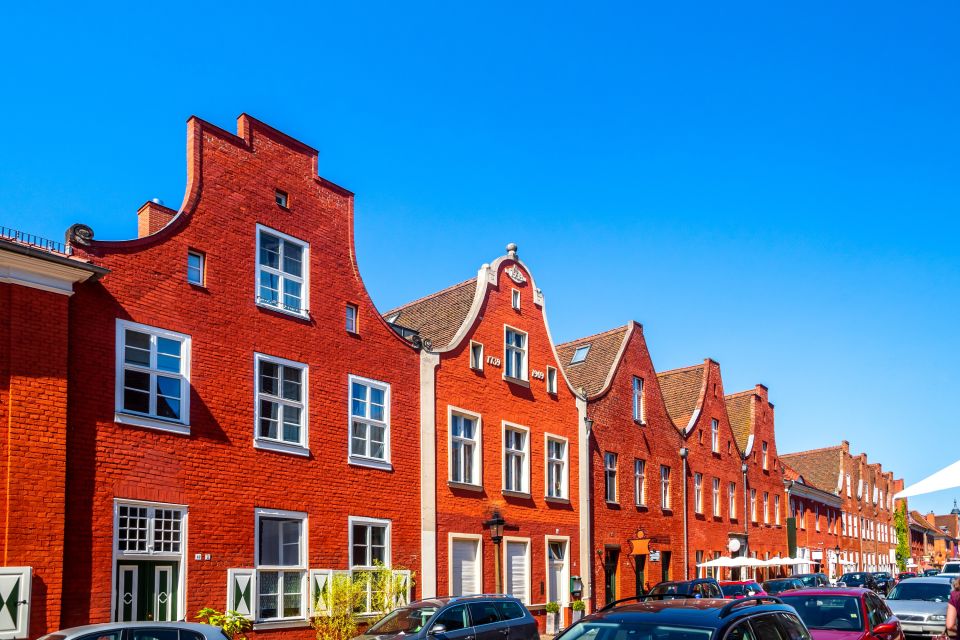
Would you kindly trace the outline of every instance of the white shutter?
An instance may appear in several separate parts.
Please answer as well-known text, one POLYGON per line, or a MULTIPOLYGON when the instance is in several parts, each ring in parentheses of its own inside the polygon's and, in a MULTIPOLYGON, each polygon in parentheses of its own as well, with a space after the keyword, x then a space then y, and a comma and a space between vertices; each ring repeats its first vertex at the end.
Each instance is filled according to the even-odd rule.
POLYGON ((394 583, 397 587, 397 591, 394 595, 394 600, 393 607, 399 607, 404 606, 410 603, 412 584, 412 575, 410 570, 397 570, 393 572, 394 577, 394 583))
POLYGON ((458 540, 454 539, 452 543, 451 555, 452 573, 451 595, 480 594, 478 563, 477 560, 478 554, 479 540, 458 540))
POLYGON ((29 628, 31 596, 31 580, 32 574, 31 567, 0 567, 0 639, 7 640, 27 638, 29 634, 29 628))
POLYGON ((507 554, 507 592, 517 598, 525 604, 529 604, 528 593, 528 584, 527 547, 527 542, 507 542, 506 550, 507 554))
POLYGON ((314 615, 330 615, 331 611, 331 604, 332 570, 322 569, 313 569, 309 571, 309 593, 310 597, 309 608, 310 613, 314 615))
POLYGON ((227 611, 235 611, 244 617, 251 620, 255 620, 256 582, 256 571, 252 569, 228 569, 227 607, 227 611))

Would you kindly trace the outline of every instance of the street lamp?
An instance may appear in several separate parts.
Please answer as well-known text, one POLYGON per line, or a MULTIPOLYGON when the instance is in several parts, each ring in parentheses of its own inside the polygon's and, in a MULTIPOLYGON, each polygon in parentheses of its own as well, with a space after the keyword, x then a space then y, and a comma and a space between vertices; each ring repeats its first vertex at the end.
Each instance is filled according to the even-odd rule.
POLYGON ((494 559, 495 581, 495 589, 496 593, 502 593, 501 581, 500 558, 500 547, 503 537, 503 530, 506 523, 502 516, 498 510, 494 510, 491 519, 483 522, 483 526, 490 529, 491 533, 491 540, 495 548, 494 559))

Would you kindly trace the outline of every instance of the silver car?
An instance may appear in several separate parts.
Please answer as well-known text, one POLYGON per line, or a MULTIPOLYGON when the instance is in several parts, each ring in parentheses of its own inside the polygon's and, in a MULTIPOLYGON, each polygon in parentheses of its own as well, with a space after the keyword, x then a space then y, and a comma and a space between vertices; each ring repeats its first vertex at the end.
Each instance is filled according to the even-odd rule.
POLYGON ((944 633, 947 607, 951 589, 951 581, 940 577, 919 577, 899 582, 886 597, 886 603, 901 623, 904 634, 918 636, 932 636, 944 633))
POLYGON ((156 622, 142 621, 140 622, 119 622, 87 625, 64 629, 43 636, 38 640, 231 640, 220 628, 205 624, 185 622, 156 622))

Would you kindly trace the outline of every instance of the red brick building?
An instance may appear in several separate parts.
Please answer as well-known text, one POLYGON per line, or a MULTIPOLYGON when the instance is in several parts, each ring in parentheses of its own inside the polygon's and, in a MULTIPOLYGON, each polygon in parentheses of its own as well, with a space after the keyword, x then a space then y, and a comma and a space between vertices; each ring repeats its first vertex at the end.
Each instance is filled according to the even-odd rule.
POLYGON ((804 476, 784 462, 784 481, 792 525, 794 542, 790 556, 803 558, 809 562, 798 566, 799 572, 825 572, 830 579, 836 579, 843 571, 838 550, 841 546, 841 528, 842 500, 838 494, 820 489, 815 485, 830 484, 830 479, 818 475, 819 469, 809 469, 811 477, 804 476))
POLYGON ((477 277, 385 313, 386 319, 408 338, 429 345, 421 354, 422 505, 423 557, 435 556, 435 568, 425 566, 420 585, 424 595, 504 591, 519 597, 540 618, 548 601, 570 607, 570 577, 584 572, 580 541, 582 505, 579 482, 581 459, 579 444, 583 423, 576 397, 564 378, 546 322, 544 299, 527 266, 518 259, 515 245, 508 245, 508 254, 480 268, 477 277), (505 521, 502 539, 495 539, 491 520, 505 521))
POLYGON ((658 581, 683 576, 681 461, 682 439, 668 414, 640 324, 633 322, 628 325, 560 345, 557 350, 570 382, 586 400, 592 428, 589 436, 592 542, 584 544, 591 548, 593 605, 600 606, 617 598, 641 594, 658 581))

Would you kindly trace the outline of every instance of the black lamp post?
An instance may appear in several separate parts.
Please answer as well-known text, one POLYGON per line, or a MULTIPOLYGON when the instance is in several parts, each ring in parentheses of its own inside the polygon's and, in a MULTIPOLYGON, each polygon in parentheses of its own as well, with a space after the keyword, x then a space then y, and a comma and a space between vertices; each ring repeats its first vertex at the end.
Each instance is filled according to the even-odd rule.
POLYGON ((506 523, 502 516, 498 510, 494 510, 491 519, 483 522, 483 526, 490 529, 492 542, 495 547, 494 559, 495 581, 495 589, 496 593, 502 593, 500 562, 500 547, 503 537, 503 530, 506 523))

